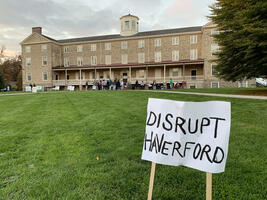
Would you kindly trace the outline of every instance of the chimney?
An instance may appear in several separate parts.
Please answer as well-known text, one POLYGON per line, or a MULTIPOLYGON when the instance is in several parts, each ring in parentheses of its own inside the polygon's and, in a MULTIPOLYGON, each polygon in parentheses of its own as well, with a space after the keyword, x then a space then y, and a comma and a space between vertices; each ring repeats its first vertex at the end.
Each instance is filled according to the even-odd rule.
POLYGON ((40 34, 42 34, 42 27, 32 27, 32 33, 35 33, 33 32, 40 34))

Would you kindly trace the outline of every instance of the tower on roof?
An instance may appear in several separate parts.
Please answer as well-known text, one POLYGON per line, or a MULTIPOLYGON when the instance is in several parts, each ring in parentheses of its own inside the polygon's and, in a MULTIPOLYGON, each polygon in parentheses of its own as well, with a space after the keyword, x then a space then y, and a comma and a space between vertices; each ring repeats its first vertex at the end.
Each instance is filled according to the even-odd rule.
POLYGON ((139 29, 139 18, 136 16, 129 14, 128 15, 122 16, 120 19, 121 28, 120 35, 125 36, 130 36, 138 33, 139 29))

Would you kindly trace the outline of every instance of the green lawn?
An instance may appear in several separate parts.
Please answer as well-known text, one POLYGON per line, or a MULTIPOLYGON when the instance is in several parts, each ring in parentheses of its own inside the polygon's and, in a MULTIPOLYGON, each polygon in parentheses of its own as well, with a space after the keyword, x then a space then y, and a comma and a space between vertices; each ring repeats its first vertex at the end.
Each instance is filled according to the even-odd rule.
MULTIPOLYGON (((267 101, 261 100, 235 99, 216 97, 131 91, 90 91, 88 92, 62 92, 12 96, 0 96, 0 199, 77 199, 109 200, 132 199, 141 200, 147 198, 151 163, 141 160, 142 148, 145 128, 146 110, 147 101, 149 97, 188 101, 224 100, 232 102, 232 116, 229 152, 225 172, 213 175, 213 199, 253 199, 258 200, 267 198, 267 101)), ((205 199, 205 173, 185 167, 174 167, 157 165, 156 172, 153 198, 159 200, 183 199, 188 200, 205 199)))

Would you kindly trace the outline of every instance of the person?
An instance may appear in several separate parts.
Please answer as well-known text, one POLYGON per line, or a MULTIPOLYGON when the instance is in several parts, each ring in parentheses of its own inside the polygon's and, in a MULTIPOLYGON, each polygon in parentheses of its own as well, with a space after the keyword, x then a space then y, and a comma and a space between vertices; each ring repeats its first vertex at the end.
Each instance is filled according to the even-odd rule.
POLYGON ((88 81, 86 81, 86 92, 88 89, 88 81))
POLYGON ((118 80, 116 86, 116 90, 120 89, 120 84, 121 86, 120 80, 118 80))
POLYGON ((106 84, 107 86, 105 79, 102 81, 102 89, 105 90, 106 88, 106 84))
POLYGON ((112 90, 112 86, 113 84, 111 78, 109 81, 109 90, 112 90))
POLYGON ((138 80, 136 80, 135 85, 135 89, 138 89, 138 80))
POLYGON ((145 87, 144 81, 142 81, 141 84, 141 88, 144 89, 145 87))
POLYGON ((106 89, 109 90, 110 85, 110 81, 108 79, 106 82, 106 89))
POLYGON ((174 88, 173 87, 173 81, 174 80, 170 79, 170 89, 174 88))
POLYGON ((100 80, 99 83, 99 90, 102 90, 103 88, 102 89, 103 85, 102 80, 100 80))
POLYGON ((116 89, 117 82, 116 79, 114 79, 113 86, 113 90, 117 90, 116 89))
POLYGON ((156 89, 156 81, 154 80, 152 84, 152 88, 153 90, 156 89))
POLYGON ((121 90, 125 89, 124 88, 124 82, 122 80, 121 85, 121 90))

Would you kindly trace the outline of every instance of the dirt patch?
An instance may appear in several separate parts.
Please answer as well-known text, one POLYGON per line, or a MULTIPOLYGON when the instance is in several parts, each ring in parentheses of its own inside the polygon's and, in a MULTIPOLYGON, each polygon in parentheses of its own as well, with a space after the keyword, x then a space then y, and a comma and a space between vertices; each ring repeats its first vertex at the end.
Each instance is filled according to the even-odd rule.
POLYGON ((238 94, 243 95, 247 95, 262 96, 267 96, 267 90, 247 90, 245 91, 239 91, 235 93, 238 94))

